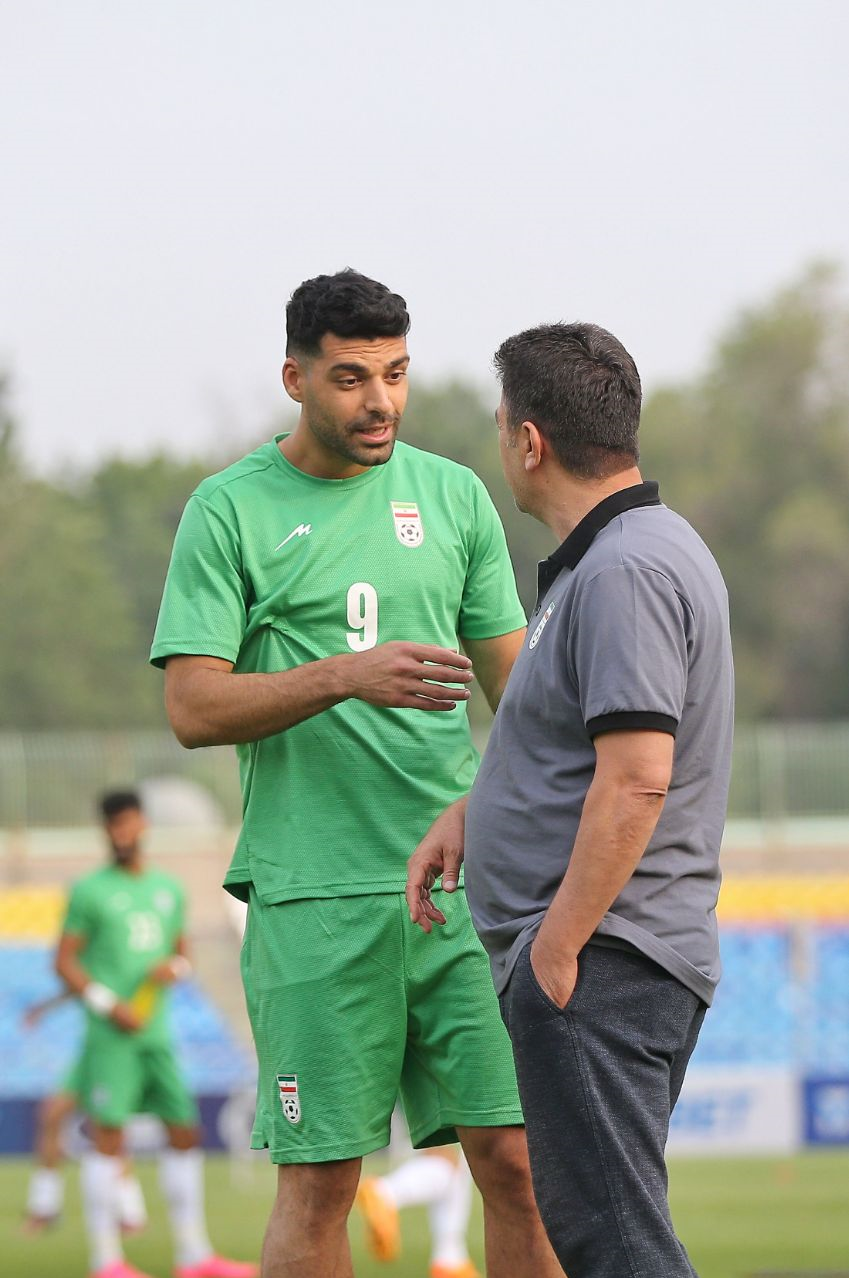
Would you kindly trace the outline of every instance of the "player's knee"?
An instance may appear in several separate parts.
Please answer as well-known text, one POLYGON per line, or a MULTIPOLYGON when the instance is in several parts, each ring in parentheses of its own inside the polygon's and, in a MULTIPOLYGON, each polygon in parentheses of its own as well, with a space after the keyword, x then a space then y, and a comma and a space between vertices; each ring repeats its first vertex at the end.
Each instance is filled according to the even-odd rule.
POLYGON ((168 1125, 168 1137, 171 1148, 184 1151, 195 1148, 199 1143, 199 1133, 196 1126, 168 1125))
POLYGON ((359 1159, 319 1164, 290 1164, 279 1167, 277 1203, 289 1214, 295 1213, 301 1229, 310 1233, 322 1233, 335 1225, 346 1221, 352 1207, 359 1177, 359 1159))
POLYGON ((46 1097, 41 1102, 38 1108, 38 1121, 44 1127, 54 1126, 60 1124, 73 1108, 72 1104, 69 1110, 64 1096, 60 1094, 46 1097))
POLYGON ((526 1199, 533 1200, 533 1195, 524 1128, 516 1127, 470 1129, 467 1137, 464 1133, 464 1145, 474 1178, 485 1199, 522 1207, 526 1199))
POLYGON ((123 1137, 123 1131, 122 1127, 94 1124, 92 1134, 96 1151, 101 1154, 112 1157, 122 1155, 124 1146, 123 1137))

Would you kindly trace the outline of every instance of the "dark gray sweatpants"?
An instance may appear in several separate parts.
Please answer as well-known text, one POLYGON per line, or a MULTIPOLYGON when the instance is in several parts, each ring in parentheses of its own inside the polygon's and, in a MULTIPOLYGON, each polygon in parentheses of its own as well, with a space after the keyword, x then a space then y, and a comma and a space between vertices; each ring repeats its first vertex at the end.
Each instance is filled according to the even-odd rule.
POLYGON ((697 996, 653 962, 638 953, 590 944, 580 953, 577 989, 563 1011, 545 995, 535 978, 526 946, 501 999, 502 1014, 511 1037, 526 1127, 535 1194, 549 1239, 568 1278, 693 1278, 695 1272, 673 1228, 668 1207, 665 1150, 669 1121, 707 1008, 697 996))

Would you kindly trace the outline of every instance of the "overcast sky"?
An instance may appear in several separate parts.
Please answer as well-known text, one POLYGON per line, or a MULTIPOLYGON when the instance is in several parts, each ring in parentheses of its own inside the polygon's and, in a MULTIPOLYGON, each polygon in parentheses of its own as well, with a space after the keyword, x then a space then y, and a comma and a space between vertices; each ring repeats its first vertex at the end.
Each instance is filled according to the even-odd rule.
POLYGON ((506 334, 543 320, 588 318, 613 330, 633 352, 647 388, 701 368, 714 337, 737 307, 763 298, 817 256, 849 262, 848 0, 594 0, 435 0, 290 3, 284 0, 5 0, 0 9, 3 67, 0 90, 3 193, 0 199, 0 365, 11 371, 26 454, 37 466, 88 465, 105 452, 141 453, 159 445, 198 452, 225 429, 253 444, 280 405, 284 303, 301 279, 350 264, 405 294, 413 317, 413 374, 428 379, 457 373, 487 384, 492 350, 506 334))

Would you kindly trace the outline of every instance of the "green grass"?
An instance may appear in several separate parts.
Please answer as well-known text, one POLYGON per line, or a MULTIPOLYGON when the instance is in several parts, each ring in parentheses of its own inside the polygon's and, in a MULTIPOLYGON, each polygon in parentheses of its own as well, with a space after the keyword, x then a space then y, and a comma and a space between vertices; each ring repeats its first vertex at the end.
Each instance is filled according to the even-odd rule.
MULTIPOLYGON (((849 1153, 821 1152, 783 1160, 676 1160, 670 1167, 674 1218, 701 1278, 739 1278, 767 1270, 849 1270, 849 1153)), ((0 1273, 7 1278, 85 1278, 86 1256, 75 1167, 69 1173, 66 1213, 60 1227, 33 1240, 20 1234, 20 1219, 29 1165, 21 1160, 0 1161, 0 1273)), ((207 1202, 211 1233, 217 1249, 237 1257, 256 1258, 274 1191, 274 1171, 261 1160, 232 1168, 226 1159, 210 1158, 207 1164, 207 1202)), ((425 1212, 415 1209, 404 1214, 404 1253, 399 1263, 381 1266, 364 1252, 359 1221, 352 1220, 351 1232, 358 1278, 412 1278, 427 1275, 428 1244, 425 1212)), ((129 1242, 127 1252, 132 1262, 158 1278, 171 1274, 169 1238, 153 1164, 139 1164, 152 1218, 147 1233, 129 1242)), ((473 1257, 481 1264, 481 1222, 478 1208, 471 1229, 473 1257)))

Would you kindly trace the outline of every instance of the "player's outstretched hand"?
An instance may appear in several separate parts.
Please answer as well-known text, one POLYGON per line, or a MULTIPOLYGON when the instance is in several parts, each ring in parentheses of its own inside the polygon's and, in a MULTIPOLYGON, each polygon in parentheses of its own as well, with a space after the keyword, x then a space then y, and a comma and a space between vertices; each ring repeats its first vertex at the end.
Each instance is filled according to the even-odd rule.
POLYGON ((393 641, 345 658, 348 667, 349 695, 377 706, 447 712, 470 697, 467 687, 447 687, 447 683, 466 685, 473 680, 472 663, 465 655, 433 645, 393 641))
POLYGON ((444 924, 447 918, 431 899, 431 890, 441 876, 443 889, 449 893, 455 891, 459 882, 459 874, 464 855, 464 830, 466 797, 449 806, 435 821, 408 861, 408 874, 405 892, 411 920, 429 934, 434 923, 444 924))

